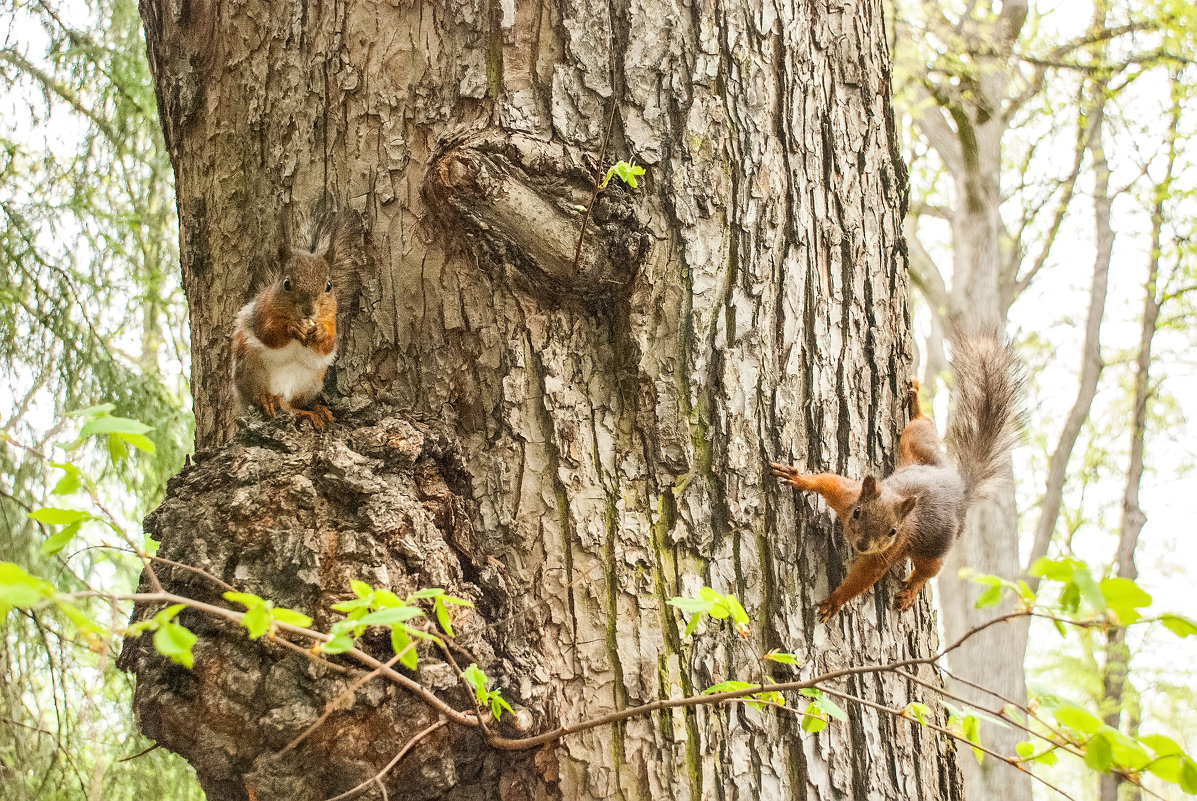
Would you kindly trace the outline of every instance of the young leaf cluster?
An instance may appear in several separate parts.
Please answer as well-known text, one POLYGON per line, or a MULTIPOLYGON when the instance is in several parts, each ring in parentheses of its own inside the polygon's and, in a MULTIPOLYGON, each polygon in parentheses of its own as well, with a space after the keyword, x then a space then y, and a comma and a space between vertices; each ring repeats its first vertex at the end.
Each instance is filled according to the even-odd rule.
POLYGON ((691 615, 690 619, 684 631, 684 636, 688 637, 693 633, 705 615, 717 620, 731 619, 737 633, 745 637, 750 630, 749 625, 750 620, 742 605, 733 595, 719 593, 710 587, 704 586, 699 589, 698 598, 674 597, 669 600, 669 604, 691 615))
POLYGON ((411 621, 426 617, 425 610, 416 604, 422 600, 432 600, 436 616, 445 634, 452 636, 452 628, 448 609, 448 605, 473 606, 469 601, 445 594, 441 588, 422 589, 402 599, 389 590, 372 588, 364 582, 356 580, 350 583, 356 598, 332 605, 333 610, 345 613, 345 618, 333 624, 330 630, 331 639, 319 646, 319 651, 328 654, 342 653, 354 647, 354 643, 370 626, 379 626, 390 629, 392 647, 405 667, 414 670, 418 662, 415 642, 421 639, 443 645, 441 638, 411 621))

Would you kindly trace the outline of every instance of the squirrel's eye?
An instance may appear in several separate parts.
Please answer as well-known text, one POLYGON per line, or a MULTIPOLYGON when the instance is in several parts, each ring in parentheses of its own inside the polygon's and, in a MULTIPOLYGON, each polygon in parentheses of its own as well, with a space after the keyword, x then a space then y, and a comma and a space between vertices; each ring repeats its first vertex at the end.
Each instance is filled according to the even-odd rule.
POLYGON ((860 515, 860 511, 861 511, 859 507, 858 507, 853 510, 852 516, 854 520, 859 519, 860 515))
POLYGON ((331 292, 332 290, 332 285, 331 281, 327 281, 326 284, 326 292, 331 292))
POLYGON ((289 278, 285 278, 283 282, 283 288, 285 292, 290 292, 292 288, 291 282, 289 278))
POLYGON ((894 528, 890 530, 889 534, 890 538, 896 536, 897 530, 898 529, 894 528))

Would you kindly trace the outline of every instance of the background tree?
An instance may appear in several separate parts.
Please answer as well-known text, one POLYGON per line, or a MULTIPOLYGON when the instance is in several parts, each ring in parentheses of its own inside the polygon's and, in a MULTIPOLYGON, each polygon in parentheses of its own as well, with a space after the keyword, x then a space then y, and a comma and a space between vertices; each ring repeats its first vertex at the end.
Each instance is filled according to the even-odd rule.
MULTIPOLYGON (((1104 364, 1100 347, 1115 230, 1111 216, 1115 197, 1127 187, 1111 185, 1111 168, 1105 152, 1111 137, 1106 105, 1129 86, 1140 87, 1144 75, 1174 63, 1180 51, 1155 32, 1174 28, 1175 10, 1096 3, 1087 30, 1050 18, 1051 11, 1017 3, 971 3, 946 9, 937 4, 897 5, 896 38, 899 95, 910 118, 915 181, 907 226, 913 281, 932 312, 924 353, 924 386, 932 386, 944 363, 944 340, 952 319, 996 315, 1005 320, 1016 300, 1055 262, 1063 260, 1075 270, 1076 248, 1061 255, 1057 235, 1083 212, 1078 201, 1092 197, 1093 264, 1075 400, 1056 437, 1037 510, 1038 523, 1028 559, 1021 561, 1013 488, 971 516, 971 527, 939 578, 946 635, 953 639, 995 613, 972 608, 982 589, 957 576, 962 568, 1016 577, 1047 553, 1058 523, 1072 456, 1096 395, 1104 364), (1071 149, 1061 141, 1064 130, 1075 138, 1071 149)), ((1018 701, 1026 698, 1022 665, 1027 643, 1027 627, 1019 624, 986 631, 952 656, 953 670, 1018 701), (995 665, 994 653, 1016 655, 995 665)), ((970 797, 1006 797, 1012 785, 1000 769, 993 764, 965 767, 970 797)), ((1013 748, 1018 732, 997 729, 990 734, 1001 748, 1013 748)), ((961 690, 979 703, 980 695, 961 690)))
MULTIPOLYGON (((0 561, 41 566, 48 529, 28 518, 60 476, 45 465, 55 442, 67 442, 73 433, 68 411, 110 402, 117 414, 136 415, 151 426, 155 453, 131 459, 118 438, 111 449, 119 464, 112 468, 108 454, 82 446, 75 456, 100 482, 114 510, 135 518, 159 501, 167 477, 177 471, 192 437, 186 385, 179 372, 187 350, 182 294, 172 287, 177 253, 169 160, 162 145, 136 6, 131 2, 104 2, 68 11, 53 3, 0 3, 0 264, 0 561)), ((146 745, 126 713, 132 682, 113 666, 115 654, 79 650, 62 634, 69 624, 49 609, 0 620, 0 794, 13 799, 137 798, 140 793, 183 799, 198 793, 187 765, 161 751, 135 762, 117 763, 146 745)), ((83 589, 119 575, 132 582, 141 564, 128 555, 80 548, 63 553, 41 573, 68 589, 83 589)))
MULTIPOLYGON (((909 367, 906 302, 899 234, 903 182, 888 102, 888 62, 878 3, 832 10, 759 4, 653 9, 559 4, 311 7, 258 3, 232 9, 147 1, 142 7, 166 140, 176 170, 184 286, 190 304, 198 446, 209 448, 232 434, 228 334, 280 213, 329 192, 364 217, 367 239, 357 286, 344 287, 341 349, 331 392, 410 407, 454 444, 467 484, 457 484, 473 525, 477 564, 498 565, 509 603, 475 579, 480 608, 517 618, 488 632, 508 696, 543 721, 568 721, 702 686, 750 668, 734 634, 684 642, 666 598, 706 584, 745 600, 755 652, 781 646, 820 667, 855 663, 864 654, 925 654, 933 639, 925 599, 913 617, 891 615, 889 584, 827 628, 815 624, 812 607, 845 568, 826 513, 801 508, 765 475, 771 458, 855 472, 892 461, 909 367), (595 178, 613 158, 632 158, 649 168, 642 194, 608 186, 593 204, 595 178)), ((957 797, 950 750, 866 713, 824 742, 801 741, 795 721, 698 710, 615 725, 565 740, 547 765, 508 759, 471 777, 440 762, 422 779, 456 798, 475 782, 488 797, 498 785, 574 798, 727 795, 857 794, 898 781, 919 797, 957 797)), ((211 799, 243 797, 237 778, 313 798, 366 776, 337 773, 348 755, 320 753, 324 776, 311 776, 312 755, 304 745, 267 765, 264 753, 189 752, 211 799)), ((215 667, 237 657, 203 637, 181 690, 142 672, 138 709, 161 739, 180 744, 186 698, 233 699, 215 667)), ((222 535, 236 541, 295 511, 269 489, 231 476, 223 498, 252 497, 254 512, 222 535)), ((447 728, 431 736, 386 780, 392 788, 474 735, 447 728)), ((310 531, 343 548, 349 535, 325 509, 266 546, 285 554, 310 531)), ((297 679, 266 684, 302 728, 319 713, 297 679)), ((853 680, 862 695, 892 704, 910 689, 890 678, 853 680)), ((395 738, 356 758, 387 761, 404 742, 395 738)), ((265 740, 248 705, 244 747, 265 740)), ((337 499, 331 487, 315 480, 316 510, 337 499)), ((337 407, 347 425, 375 430, 355 416, 352 401, 337 407)), ((250 570, 254 586, 277 586, 276 577, 250 570)), ((336 560, 321 552, 320 575, 336 574, 336 560)), ((475 560, 458 555, 466 585, 475 560)), ((169 528, 170 500, 154 526, 169 528)), ((146 671, 153 657, 127 652, 146 671)), ((217 575, 238 580, 227 561, 217 575)))

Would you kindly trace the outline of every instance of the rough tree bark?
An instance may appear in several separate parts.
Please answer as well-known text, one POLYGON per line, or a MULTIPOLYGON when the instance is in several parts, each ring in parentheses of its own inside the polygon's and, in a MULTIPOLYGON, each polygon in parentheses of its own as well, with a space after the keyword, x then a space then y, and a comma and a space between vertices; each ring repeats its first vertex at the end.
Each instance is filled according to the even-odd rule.
MULTIPOLYGON (((812 670, 930 652, 937 644, 926 594, 910 616, 892 614, 893 577, 828 626, 816 624, 813 605, 844 575, 846 555, 827 513, 767 478, 770 459, 853 473, 892 466, 911 366, 901 223, 906 180, 895 147, 881 4, 639 3, 292 3, 143 0, 142 10, 167 142, 176 171, 184 287, 190 303, 199 463, 181 475, 151 524, 166 552, 320 618, 353 576, 403 589, 437 581, 479 603, 458 629, 509 699, 531 711, 537 730, 763 671, 755 656, 776 647, 795 652, 812 670), (341 419, 323 436, 252 423, 238 432, 229 392, 229 332, 280 211, 328 192, 362 215, 367 233, 360 275, 341 290, 340 354, 326 388, 341 419), (707 585, 740 597, 755 622, 746 640, 713 626, 686 641, 668 598, 707 585), (649 171, 641 191, 608 186, 590 214, 580 258, 574 253, 610 119, 604 162, 633 157, 649 171)), ((851 708, 851 723, 803 740, 795 716, 732 707, 657 714, 572 736, 538 755, 488 754, 472 734, 449 725, 417 747, 385 780, 389 798, 960 798, 954 750, 923 731, 869 709, 851 708)), ((137 710, 144 728, 194 763, 210 799, 317 799, 367 778, 435 715, 411 696, 377 690, 337 717, 340 723, 283 755, 274 755, 318 715, 345 679, 207 625, 191 672, 163 665, 144 642, 128 646, 124 663, 139 670, 137 710)), ((846 685, 869 700, 900 707, 921 693, 893 676, 867 676, 846 685)), ((204 579, 164 569, 165 581, 199 593, 204 579)), ((430 652, 421 671, 440 688, 446 668, 430 652)))

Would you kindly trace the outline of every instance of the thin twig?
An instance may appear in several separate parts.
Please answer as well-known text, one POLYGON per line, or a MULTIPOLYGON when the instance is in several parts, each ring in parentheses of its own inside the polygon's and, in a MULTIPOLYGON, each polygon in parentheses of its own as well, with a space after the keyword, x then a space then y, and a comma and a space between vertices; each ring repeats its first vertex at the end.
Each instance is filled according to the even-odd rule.
MULTIPOLYGON (((326 704, 324 710, 317 720, 310 725, 282 749, 268 758, 267 762, 276 760, 299 745, 330 717, 333 712, 341 708, 346 701, 350 701, 355 693, 370 680, 382 675, 382 670, 376 669, 364 674, 345 690, 326 704)), ((406 654, 416 646, 414 640, 384 664, 385 668, 390 668, 406 654)))
MULTIPOLYGON (((959 741, 966 743, 971 747, 976 749, 1025 773, 1061 795, 1070 801, 1076 801, 1072 797, 1056 786, 1039 776, 1023 768, 1021 761, 1005 756, 936 724, 929 722, 923 722, 919 724, 959 741)), ((846 701, 854 702, 879 711, 883 711, 900 718, 911 720, 903 712, 850 694, 825 688, 821 688, 823 692, 846 701)))
POLYGON ((612 96, 612 107, 599 154, 597 170, 594 180, 594 187, 591 198, 584 211, 581 228, 572 268, 572 272, 576 273, 580 260, 587 222, 598 194, 601 189, 601 182, 600 177, 603 173, 603 165, 610 135, 618 104, 617 96, 612 96))
POLYGON ((442 718, 433 724, 424 729, 411 738, 388 764, 374 776, 348 791, 328 799, 325 801, 344 801, 356 795, 373 784, 377 783, 381 786, 384 777, 408 752, 415 744, 446 724, 446 720, 442 718))

